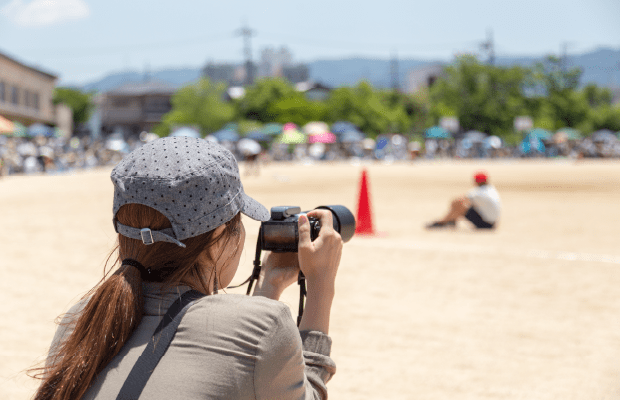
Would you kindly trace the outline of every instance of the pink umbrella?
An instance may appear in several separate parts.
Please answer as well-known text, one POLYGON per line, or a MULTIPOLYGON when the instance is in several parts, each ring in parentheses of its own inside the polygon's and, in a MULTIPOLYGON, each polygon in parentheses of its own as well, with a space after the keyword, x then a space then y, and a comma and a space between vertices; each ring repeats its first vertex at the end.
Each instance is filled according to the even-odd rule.
POLYGON ((330 132, 323 132, 325 133, 315 134, 310 136, 309 139, 309 143, 335 143, 337 140, 337 136, 330 132))
POLYGON ((293 123, 286 123, 285 125, 284 123, 283 129, 284 131, 289 130, 297 130, 297 125, 293 123))

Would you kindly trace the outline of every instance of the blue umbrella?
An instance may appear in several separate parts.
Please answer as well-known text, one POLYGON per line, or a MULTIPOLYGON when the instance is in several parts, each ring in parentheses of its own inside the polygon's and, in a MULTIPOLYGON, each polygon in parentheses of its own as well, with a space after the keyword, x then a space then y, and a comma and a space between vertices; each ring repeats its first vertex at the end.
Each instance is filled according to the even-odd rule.
POLYGON ((271 136, 267 134, 260 131, 252 131, 247 134, 246 137, 253 140, 260 142, 269 142, 272 138, 271 136))
POLYGON ((224 129, 211 134, 220 142, 228 141, 231 142, 235 142, 239 140, 240 136, 237 132, 230 130, 224 129))
POLYGON ((43 124, 39 123, 36 123, 28 127, 27 131, 27 135, 30 136, 34 137, 39 136, 50 137, 54 136, 54 130, 51 128, 43 124))
POLYGON ((520 144, 520 149, 523 154, 529 154, 534 151, 541 153, 545 153, 545 146, 541 139, 537 136, 528 134, 520 144))
POLYGON ((197 138, 201 138, 201 133, 196 130, 192 128, 186 127, 182 127, 173 132, 170 136, 175 137, 186 137, 197 138))
POLYGON ((447 139, 451 138, 451 134, 446 130, 438 126, 434 126, 426 130, 425 135, 426 138, 433 139, 447 139))
POLYGON ((358 142, 362 141, 365 137, 361 132, 357 131, 353 131, 349 130, 351 131, 347 131, 343 132, 339 137, 338 135, 338 141, 342 143, 351 143, 358 142))
POLYGON ((379 136, 376 141, 375 148, 377 150, 383 150, 389 143, 389 139, 384 136, 379 136))
POLYGON ((551 140, 552 137, 552 133, 544 129, 538 128, 531 130, 526 137, 536 137, 541 140, 551 140))
POLYGON ((611 142, 615 142, 617 139, 613 132, 610 130, 606 129, 602 129, 592 133, 591 137, 592 141, 597 142, 604 142, 606 143, 611 142))
POLYGON ((276 136, 282 133, 283 126, 282 124, 274 123, 269 123, 262 127, 261 130, 262 133, 272 136, 276 136))
POLYGON ((337 135, 340 135, 351 131, 355 132, 359 132, 359 129, 353 124, 349 122, 345 121, 338 121, 333 124, 331 128, 331 132, 337 135))

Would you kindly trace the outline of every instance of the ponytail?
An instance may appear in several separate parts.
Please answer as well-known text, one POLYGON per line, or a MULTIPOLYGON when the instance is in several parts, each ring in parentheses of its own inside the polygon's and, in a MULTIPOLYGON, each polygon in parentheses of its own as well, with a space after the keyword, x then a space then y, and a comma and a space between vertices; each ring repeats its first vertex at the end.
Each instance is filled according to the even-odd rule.
MULTIPOLYGON (((29 369, 30 375, 43 381, 35 395, 33 400, 79 400, 86 392, 96 377, 119 352, 140 323, 143 314, 144 300, 142 293, 142 277, 139 269, 129 265, 122 265, 111 275, 104 271, 103 280, 84 297, 85 307, 69 319, 70 335, 50 351, 45 367, 29 369)), ((229 240, 240 236, 241 217, 238 213, 233 219, 225 223, 226 227, 219 235, 214 230, 184 240, 185 248, 166 242, 157 242, 147 246, 140 241, 119 235, 117 248, 113 250, 108 259, 118 250, 116 264, 122 259, 131 258, 152 270, 155 276, 163 277, 163 287, 181 284, 186 281, 197 282, 199 287, 191 287, 205 294, 210 294, 210 282, 216 280, 215 269, 199 264, 198 259, 205 251, 221 240, 225 248, 229 240)), ((124 225, 157 230, 171 227, 170 222, 158 211, 140 204, 128 204, 121 207, 117 214, 118 221, 124 225)), ((220 264, 222 260, 207 251, 206 260, 209 265, 220 264)), ((223 265, 227 265, 229 260, 224 260, 223 265)))
POLYGON ((33 400, 59 400, 80 399, 85 393, 93 380, 118 353, 139 324, 143 313, 142 281, 139 269, 123 264, 119 269, 94 290, 77 319, 70 324, 74 324, 71 335, 55 349, 49 367, 36 377, 42 377, 43 381, 33 400))

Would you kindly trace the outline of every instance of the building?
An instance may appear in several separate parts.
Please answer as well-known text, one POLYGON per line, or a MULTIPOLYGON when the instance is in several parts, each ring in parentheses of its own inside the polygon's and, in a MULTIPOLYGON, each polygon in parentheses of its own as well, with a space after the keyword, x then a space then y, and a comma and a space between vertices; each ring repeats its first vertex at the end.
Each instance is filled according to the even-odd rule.
POLYGON ((72 132, 72 118, 70 109, 63 105, 54 106, 53 101, 53 93, 58 77, 49 73, 22 63, 0 52, 0 115, 8 119, 27 126, 38 123, 61 128, 69 136, 72 132))
POLYGON ((217 64, 210 62, 203 68, 203 76, 214 82, 223 82, 229 85, 234 85, 242 83, 245 76, 239 77, 239 70, 238 66, 232 64, 226 63, 221 63, 217 64))
POLYGON ((292 55, 288 49, 283 45, 279 50, 277 50, 271 47, 266 47, 261 50, 260 60, 258 66, 258 76, 263 77, 279 77, 283 76, 283 68, 292 64, 292 55))
POLYGON ((327 99, 332 89, 331 88, 320 83, 309 81, 300 82, 295 85, 296 90, 303 93, 308 100, 315 101, 323 101, 327 99))
POLYGON ((444 67, 440 64, 429 64, 418 68, 410 70, 407 77, 407 93, 414 93, 420 90, 430 88, 439 78, 444 76, 444 67))
POLYGON ((136 137, 143 131, 149 132, 160 123, 164 114, 172 110, 171 97, 177 91, 175 87, 164 82, 154 80, 138 83, 131 83, 124 85, 105 93, 96 100, 101 121, 101 130, 104 135, 114 132, 122 131, 125 137, 136 137))
POLYGON ((307 82, 309 79, 309 70, 307 65, 301 64, 296 65, 292 65, 283 67, 282 76, 290 82, 296 84, 302 82, 307 82))

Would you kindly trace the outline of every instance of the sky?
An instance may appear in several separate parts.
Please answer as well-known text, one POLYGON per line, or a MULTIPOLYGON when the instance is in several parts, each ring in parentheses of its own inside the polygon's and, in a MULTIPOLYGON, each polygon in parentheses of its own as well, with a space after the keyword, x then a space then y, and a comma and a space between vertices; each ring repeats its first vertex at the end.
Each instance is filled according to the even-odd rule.
POLYGON ((352 1, 320 0, 299 2, 278 0, 239 0, 217 1, 191 0, 164 1, 158 0, 0 0, 0 52, 59 76, 61 83, 82 84, 99 79, 110 73, 124 70, 153 71, 166 68, 201 67, 207 62, 242 62, 244 55, 240 28, 247 25, 253 32, 251 40, 253 60, 257 60, 262 48, 286 46, 298 62, 359 56, 386 59, 393 57, 448 61, 460 53, 480 53, 480 45, 492 31, 497 56, 559 54, 565 44, 568 54, 579 54, 601 47, 620 48, 620 0, 450 0, 418 1, 414 0, 352 1))

